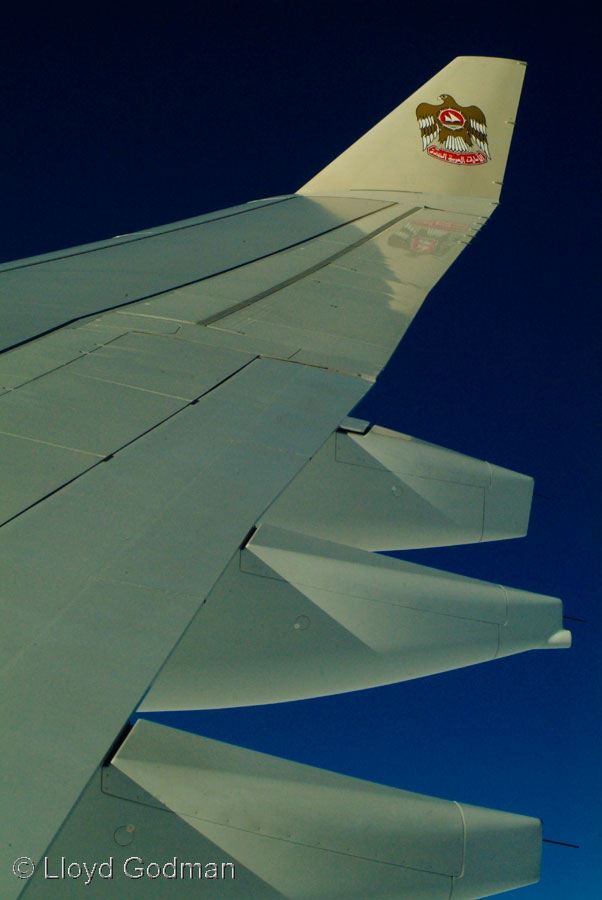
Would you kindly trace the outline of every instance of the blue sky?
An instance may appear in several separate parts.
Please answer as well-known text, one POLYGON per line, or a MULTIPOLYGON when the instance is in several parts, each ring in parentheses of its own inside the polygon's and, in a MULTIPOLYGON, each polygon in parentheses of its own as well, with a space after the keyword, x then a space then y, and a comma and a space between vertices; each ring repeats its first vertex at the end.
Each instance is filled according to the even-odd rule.
POLYGON ((122 13, 115 18, 52 18, 8 22, 0 41, 0 89, 3 107, 3 187, 0 256, 5 261, 161 224, 253 199, 293 191, 457 54, 508 56, 529 62, 500 209, 429 297, 389 365, 356 414, 383 425, 534 476, 536 491, 529 534, 524 540, 401 554, 417 562, 564 598, 566 614, 588 621, 571 623, 575 643, 570 651, 531 653, 399 685, 330 698, 258 708, 170 716, 170 723, 252 748, 423 793, 543 817, 545 837, 581 845, 579 851, 545 843, 541 884, 516 892, 526 900, 599 898, 602 825, 599 569, 600 525, 600 321, 597 288, 598 89, 593 70, 598 49, 579 15, 539 14, 498 6, 417 4, 413 7, 349 2, 345 5, 225 4, 172 5, 166 13, 122 13))

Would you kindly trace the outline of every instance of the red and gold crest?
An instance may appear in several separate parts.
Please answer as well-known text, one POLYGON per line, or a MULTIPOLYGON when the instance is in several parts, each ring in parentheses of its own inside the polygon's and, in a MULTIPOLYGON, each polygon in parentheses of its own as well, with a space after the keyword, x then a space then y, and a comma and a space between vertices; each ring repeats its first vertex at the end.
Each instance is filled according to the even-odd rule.
POLYGON ((439 106, 427 103, 418 104, 416 114, 421 133, 423 148, 430 156, 443 161, 459 165, 476 165, 485 163, 491 158, 487 136, 487 126, 485 116, 481 109, 476 106, 461 107, 451 95, 440 95, 442 102, 439 106))

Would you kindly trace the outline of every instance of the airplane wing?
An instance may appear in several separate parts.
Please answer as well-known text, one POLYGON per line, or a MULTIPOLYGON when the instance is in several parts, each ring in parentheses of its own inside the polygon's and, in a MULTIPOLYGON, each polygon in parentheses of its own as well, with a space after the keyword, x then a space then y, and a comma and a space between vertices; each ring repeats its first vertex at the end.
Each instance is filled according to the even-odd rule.
POLYGON ((135 711, 210 708, 282 701, 391 683, 536 648, 569 646, 559 600, 374 555, 374 550, 495 540, 526 533, 533 481, 523 475, 349 417, 389 359, 427 294, 497 206, 525 64, 501 59, 457 58, 295 194, 258 201, 171 225, 1 266, 0 445, 2 449, 3 764, 10 777, 2 789, 3 808, 9 809, 0 878, 4 898, 81 897, 85 862, 98 862, 85 896, 193 896, 197 862, 233 861, 237 878, 217 878, 216 894, 244 898, 479 897, 538 879, 539 821, 414 795, 274 759, 140 721, 128 732, 127 722, 135 711), (137 873, 137 860, 190 865, 182 875, 137 873), (35 873, 10 870, 23 853, 38 865, 35 873))

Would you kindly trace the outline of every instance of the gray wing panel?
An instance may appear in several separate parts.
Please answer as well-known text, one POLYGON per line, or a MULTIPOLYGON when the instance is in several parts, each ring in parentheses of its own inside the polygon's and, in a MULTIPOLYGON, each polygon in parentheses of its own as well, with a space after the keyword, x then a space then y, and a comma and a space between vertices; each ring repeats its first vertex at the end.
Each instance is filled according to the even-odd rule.
MULTIPOLYGON (((38 859, 170 650, 255 522, 367 390, 368 384, 360 379, 286 362, 266 359, 253 361, 218 386, 74 481, 3 527, 0 592, 5 605, 3 639, 3 763, 12 776, 0 805, 13 810, 10 839, 38 859)), ((7 881, 1 894, 11 898, 22 885, 10 875, 10 849, 0 868, 7 881)), ((73 375, 84 382, 106 385, 104 381, 73 375)), ((127 386, 135 395, 161 396, 127 386)), ((133 378, 140 370, 122 363, 133 378)))
POLYGON ((144 297, 188 284, 290 247, 382 208, 384 202, 347 198, 309 198, 297 196, 229 213, 227 209, 218 217, 195 224, 187 224, 128 240, 79 248, 64 255, 13 264, 0 272, 0 319, 1 349, 6 349, 79 318, 130 303, 144 297))
POLYGON ((170 417, 252 360, 252 354, 190 342, 176 341, 173 337, 133 333, 120 336, 105 344, 106 331, 87 328, 59 332, 5 355, 1 362, 16 361, 11 376, 27 381, 0 397, 0 441, 3 490, 0 495, 0 522, 6 521, 170 417), (61 354, 75 357, 62 365, 56 365, 61 354), (46 356, 43 348, 50 343, 46 356))

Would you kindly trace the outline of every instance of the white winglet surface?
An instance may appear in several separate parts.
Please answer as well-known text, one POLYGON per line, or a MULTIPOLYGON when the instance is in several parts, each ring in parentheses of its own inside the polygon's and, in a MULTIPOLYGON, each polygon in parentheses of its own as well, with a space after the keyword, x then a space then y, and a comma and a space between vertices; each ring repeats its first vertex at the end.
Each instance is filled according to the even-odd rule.
POLYGON ((300 189, 298 193, 315 194, 352 190, 371 190, 425 192, 484 198, 497 201, 499 197, 525 70, 525 63, 513 60, 481 57, 457 57, 300 189))

